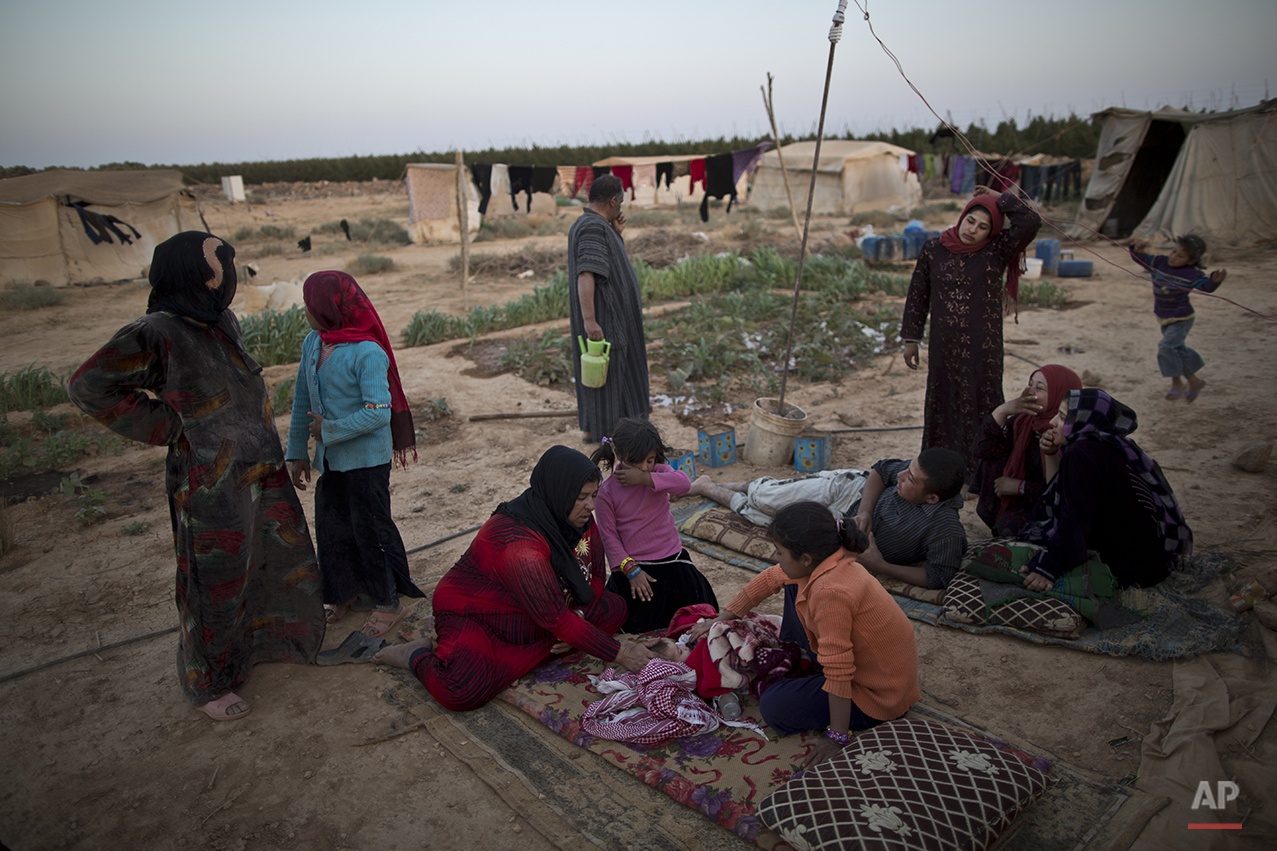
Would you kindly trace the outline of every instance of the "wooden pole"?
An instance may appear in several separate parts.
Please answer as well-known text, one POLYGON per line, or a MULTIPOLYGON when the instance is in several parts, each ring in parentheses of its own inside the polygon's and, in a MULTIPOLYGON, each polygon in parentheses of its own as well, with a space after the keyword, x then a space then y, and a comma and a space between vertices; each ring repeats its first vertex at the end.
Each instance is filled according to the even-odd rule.
POLYGON ((468 220, 468 193, 465 184, 465 168, 461 149, 457 150, 455 159, 456 167, 456 183, 458 218, 460 234, 461 256, 461 273, 463 296, 463 307, 468 311, 469 253, 468 220))
POLYGON ((468 416, 468 421, 473 422, 507 419, 550 418, 569 416, 575 416, 578 412, 570 410, 562 411, 527 412, 509 413, 481 414, 468 416))
POLYGON ((802 240, 803 233, 797 215, 791 188, 783 157, 782 147, 774 114, 772 90, 773 76, 769 71, 767 77, 767 86, 765 90, 760 85, 760 91, 762 91, 765 108, 768 115, 774 138, 792 218, 798 239, 802 240))

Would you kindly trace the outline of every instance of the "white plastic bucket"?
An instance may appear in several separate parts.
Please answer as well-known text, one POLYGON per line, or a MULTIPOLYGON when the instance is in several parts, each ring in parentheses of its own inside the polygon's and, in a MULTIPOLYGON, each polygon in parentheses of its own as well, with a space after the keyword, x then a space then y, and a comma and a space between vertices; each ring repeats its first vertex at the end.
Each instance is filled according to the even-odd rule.
POLYGON ((802 432, 806 425, 806 414, 799 407, 786 403, 786 411, 791 417, 781 417, 776 414, 780 400, 773 398, 758 398, 755 402, 751 412, 750 427, 743 452, 744 459, 749 463, 758 466, 788 465, 792 462, 794 450, 794 438, 802 432))
POLYGON ((1036 258, 1025 258, 1024 262, 1026 268, 1023 270, 1022 277, 1028 279, 1037 279, 1041 278, 1044 261, 1036 258))

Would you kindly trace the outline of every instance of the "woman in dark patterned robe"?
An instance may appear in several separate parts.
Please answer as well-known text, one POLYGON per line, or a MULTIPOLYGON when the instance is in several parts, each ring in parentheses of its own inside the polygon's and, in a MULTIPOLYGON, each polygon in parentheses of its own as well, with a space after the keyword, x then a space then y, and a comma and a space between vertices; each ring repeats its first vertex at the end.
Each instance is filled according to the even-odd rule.
POLYGON ((177 561, 176 594, 180 628, 177 661, 180 685, 189 701, 216 720, 235 720, 249 713, 249 705, 233 692, 246 682, 252 665, 261 661, 313 662, 326 630, 316 558, 300 503, 289 478, 261 368, 245 351, 237 319, 227 307, 236 293, 234 248, 205 232, 184 232, 156 247, 150 272, 151 292, 146 315, 126 326, 76 371, 68 388, 71 400, 101 423, 124 437, 168 448, 166 480, 177 561))
POLYGON ((429 638, 380 650, 373 661, 412 670, 429 692, 445 708, 461 711, 480 707, 555 653, 576 648, 607 662, 615 661, 635 672, 656 655, 644 646, 611 638, 627 619, 627 605, 621 597, 604 589, 607 576, 602 540, 591 517, 602 473, 582 452, 554 445, 539 460, 531 476, 531 485, 519 498, 499 505, 461 558, 436 586, 432 600, 438 642, 429 638))
POLYGON ((959 223, 922 247, 911 282, 902 319, 901 338, 905 343, 904 360, 912 370, 918 367, 918 347, 930 313, 929 356, 922 448, 943 447, 960 453, 972 473, 979 467, 972 447, 984 419, 1003 401, 1003 273, 1007 278, 1006 291, 1013 301, 1017 293, 1019 272, 1017 259, 1037 233, 1041 219, 1035 211, 1011 191, 995 199, 985 187, 976 187, 977 195, 964 210, 959 223))
POLYGON ((626 221, 621 209, 624 193, 619 179, 609 174, 592 182, 588 205, 569 231, 568 272, 573 360, 580 427, 587 442, 598 443, 603 436, 611 435, 621 418, 646 418, 650 412, 649 377, 639 284, 621 236, 626 221), (611 344, 610 359, 605 386, 596 389, 582 384, 580 351, 576 341, 581 335, 593 340, 607 339, 611 344))

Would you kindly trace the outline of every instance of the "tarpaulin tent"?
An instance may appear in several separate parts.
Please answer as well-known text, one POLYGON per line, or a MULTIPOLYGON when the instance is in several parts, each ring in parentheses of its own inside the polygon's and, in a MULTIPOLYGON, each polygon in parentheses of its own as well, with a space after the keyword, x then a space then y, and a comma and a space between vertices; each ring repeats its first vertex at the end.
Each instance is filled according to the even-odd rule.
POLYGON ((182 230, 203 229, 193 195, 183 189, 182 174, 176 170, 80 171, 57 169, 0 181, 0 280, 33 282, 41 279, 57 285, 138 278, 151 259, 154 246, 182 230), (119 223, 109 222, 112 215, 119 223))
POLYGON ((1102 123, 1095 167, 1077 220, 1068 235, 1080 239, 1094 237, 1093 231, 1114 238, 1164 238, 1194 232, 1211 242, 1236 244, 1277 239, 1277 102, 1277 98, 1249 108, 1214 114, 1193 113, 1168 107, 1156 112, 1111 108, 1095 114, 1092 120, 1102 123))
MULTIPOLYGON (((455 164, 407 164, 404 179, 409 201, 409 235, 413 243, 444 242, 460 242, 457 199, 457 173, 455 164)), ((467 204, 467 229, 470 234, 478 233, 482 217, 479 212, 479 193, 473 182, 469 169, 462 165, 467 204)))
MULTIPOLYGON (((921 203, 922 193, 917 175, 901 168, 901 157, 915 153, 902 147, 882 142, 827 140, 822 143, 820 161, 818 165, 812 210, 813 214, 848 214, 886 209, 895 206, 911 208, 921 203)), ((764 210, 789 206, 777 151, 770 151, 764 154, 754 177, 750 197, 751 205, 764 210)), ((795 204, 800 214, 805 211, 816 142, 794 142, 782 149, 795 204)))

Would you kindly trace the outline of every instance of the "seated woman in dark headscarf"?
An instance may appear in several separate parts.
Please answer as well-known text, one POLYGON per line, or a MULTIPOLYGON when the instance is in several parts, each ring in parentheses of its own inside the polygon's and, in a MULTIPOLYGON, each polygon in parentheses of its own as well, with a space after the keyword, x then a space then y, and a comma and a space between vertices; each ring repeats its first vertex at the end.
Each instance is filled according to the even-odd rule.
POLYGON ((1152 586, 1166 578, 1178 556, 1192 553, 1192 535, 1172 490, 1159 465, 1127 436, 1137 429, 1136 413, 1103 391, 1091 388, 1071 391, 1040 442, 1049 477, 1058 460, 1058 469, 1039 501, 1032 520, 1022 531, 1023 538, 1047 547, 1023 569, 1028 572, 1024 585, 1032 590, 1046 590, 1063 574, 1088 561, 1088 550, 1095 550, 1121 586, 1152 586))
POLYGON ((233 691, 244 684, 254 663, 261 661, 313 662, 323 640, 325 626, 315 554, 301 506, 287 471, 261 367, 246 352, 237 319, 228 307, 237 290, 233 247, 208 233, 191 231, 176 235, 156 247, 149 276, 152 289, 146 315, 123 328, 77 370, 67 389, 72 401, 104 425, 129 439, 167 447, 166 481, 177 561, 177 602, 180 628, 177 663, 180 684, 189 701, 217 721, 242 718, 251 708, 233 691))
POLYGON ((1046 365, 1032 372, 1025 390, 1019 395, 998 406, 984 421, 975 441, 973 452, 979 463, 971 489, 980 496, 976 512, 996 536, 1015 536, 1031 517, 1034 506, 1047 484, 1039 443, 1069 391, 1082 389, 1082 382, 1073 370, 1060 365, 1046 365))
POLYGON ((537 461, 528 490, 514 500, 500 504, 465 553, 437 585, 432 600, 437 637, 382 649, 373 661, 411 669, 435 699, 446 708, 463 711, 478 708, 567 645, 608 662, 617 662, 637 673, 654 654, 645 646, 612 638, 627 619, 625 599, 605 590, 607 573, 602 542, 591 516, 602 473, 584 454, 564 446, 553 446, 537 461))

